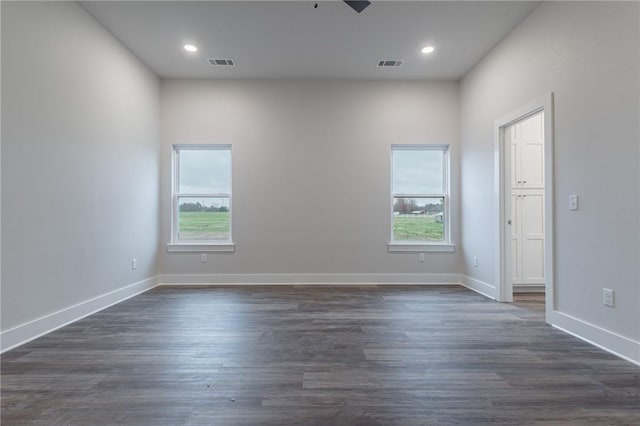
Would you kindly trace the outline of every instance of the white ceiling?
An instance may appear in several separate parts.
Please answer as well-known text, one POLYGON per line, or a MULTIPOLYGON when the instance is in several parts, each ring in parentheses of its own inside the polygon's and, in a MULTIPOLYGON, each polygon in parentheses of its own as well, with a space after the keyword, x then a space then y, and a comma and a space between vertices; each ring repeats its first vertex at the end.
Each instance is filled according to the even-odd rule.
POLYGON ((525 18, 538 2, 512 1, 482 2, 380 1, 376 0, 359 15, 341 1, 319 1, 316 9, 314 1, 236 1, 101 1, 81 2, 88 12, 162 78, 349 79, 459 79, 498 42, 525 18), (237 66, 228 68, 210 67, 207 61, 208 57, 233 59, 237 66), (404 59, 403 67, 380 69, 375 66, 380 59, 404 59), (421 54, 420 49, 427 44, 434 44, 436 52, 428 56, 421 54), (189 54, 182 48, 186 42, 199 46, 197 54, 189 54))

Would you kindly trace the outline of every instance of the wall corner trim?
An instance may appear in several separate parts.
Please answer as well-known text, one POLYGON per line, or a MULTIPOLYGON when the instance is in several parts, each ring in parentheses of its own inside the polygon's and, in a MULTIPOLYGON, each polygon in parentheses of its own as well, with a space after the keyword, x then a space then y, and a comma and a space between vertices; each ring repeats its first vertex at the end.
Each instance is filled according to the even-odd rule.
POLYGON ((36 319, 1 332, 0 337, 0 354, 10 350, 67 325, 146 291, 158 285, 158 275, 151 277, 95 297, 36 319))

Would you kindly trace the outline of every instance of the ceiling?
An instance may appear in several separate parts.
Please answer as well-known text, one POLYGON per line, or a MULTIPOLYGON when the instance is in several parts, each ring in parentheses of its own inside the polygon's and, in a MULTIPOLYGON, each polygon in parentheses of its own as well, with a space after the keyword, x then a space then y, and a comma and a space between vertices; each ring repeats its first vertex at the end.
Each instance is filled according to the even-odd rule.
POLYGON ((89 13, 162 78, 348 79, 459 79, 497 43, 522 21, 538 2, 512 1, 485 2, 481 1, 373 1, 360 15, 341 1, 236 1, 99 1, 81 2, 89 13), (207 61, 209 57, 235 60, 234 67, 211 67, 207 61), (392 68, 377 68, 377 62, 384 59, 403 60, 403 66, 392 68), (429 43, 437 49, 431 55, 424 55, 419 50, 429 43), (182 48, 187 42, 199 47, 198 53, 188 53, 182 48))

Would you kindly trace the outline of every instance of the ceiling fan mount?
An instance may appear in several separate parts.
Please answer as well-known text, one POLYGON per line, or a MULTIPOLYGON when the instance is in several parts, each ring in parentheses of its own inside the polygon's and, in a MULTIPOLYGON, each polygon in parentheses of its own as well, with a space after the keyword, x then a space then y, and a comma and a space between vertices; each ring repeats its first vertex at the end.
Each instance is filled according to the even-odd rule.
POLYGON ((356 1, 342 0, 355 11, 358 13, 360 13, 365 9, 371 4, 371 2, 366 0, 362 1, 356 1))

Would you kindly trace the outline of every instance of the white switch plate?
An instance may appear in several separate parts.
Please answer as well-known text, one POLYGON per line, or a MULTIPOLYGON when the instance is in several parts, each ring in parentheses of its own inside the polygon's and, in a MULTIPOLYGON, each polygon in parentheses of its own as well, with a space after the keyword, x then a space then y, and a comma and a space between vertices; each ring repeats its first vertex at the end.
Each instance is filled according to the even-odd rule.
POLYGON ((578 195, 573 194, 569 196, 569 209, 572 210, 579 210, 578 197, 578 195))
POLYGON ((611 289, 603 288, 603 303, 605 306, 614 307, 614 296, 615 292, 611 289))
POLYGON ((420 253, 419 256, 419 261, 421 262, 425 262, 425 253, 420 253))
POLYGON ((473 265, 474 267, 478 267, 478 258, 479 257, 475 256, 473 258, 473 265))
POLYGON ((131 258, 131 268, 132 270, 136 270, 137 268, 137 261, 134 257, 132 260, 131 258))
POLYGON ((201 263, 207 263, 208 259, 208 257, 207 253, 202 253, 201 256, 201 263))

